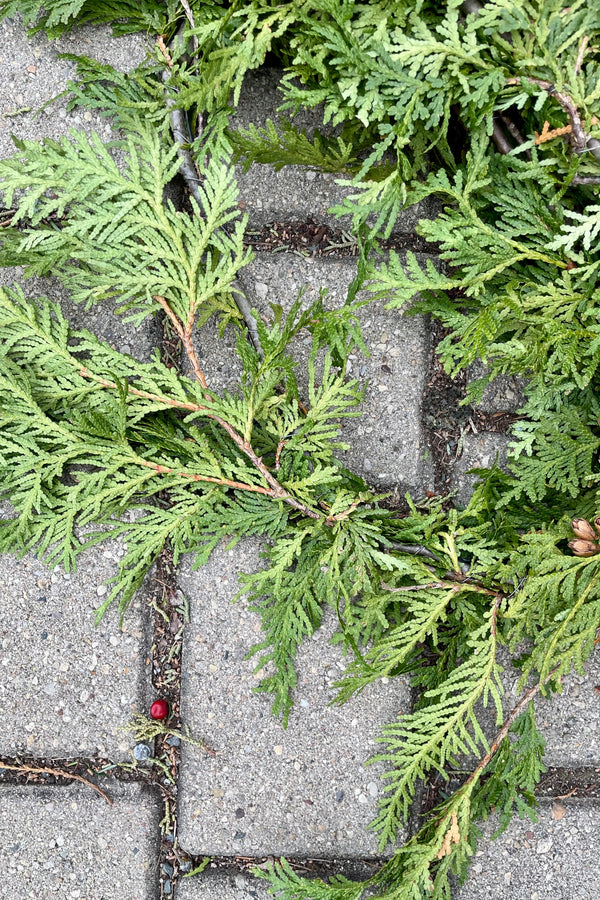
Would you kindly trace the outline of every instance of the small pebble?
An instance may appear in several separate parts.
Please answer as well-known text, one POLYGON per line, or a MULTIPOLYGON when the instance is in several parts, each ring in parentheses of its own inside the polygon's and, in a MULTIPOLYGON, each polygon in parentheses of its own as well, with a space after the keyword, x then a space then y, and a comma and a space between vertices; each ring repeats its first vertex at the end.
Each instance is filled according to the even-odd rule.
POLYGON ((162 868, 163 872, 170 877, 172 877, 174 872, 173 866, 166 862, 162 864, 162 868))
POLYGON ((344 791, 339 789, 336 793, 335 798, 336 802, 338 802, 338 803, 342 801, 344 797, 344 791))
POLYGON ((363 466, 364 470, 368 472, 372 471, 372 463, 369 458, 365 457, 363 460, 363 466))
POLYGON ((104 596, 107 592, 107 586, 105 585, 98 585, 96 589, 96 592, 98 596, 104 596))
POLYGON ((260 282, 256 282, 254 288, 255 286, 255 291, 256 295, 259 300, 265 300, 268 294, 268 285, 264 283, 260 282))
POLYGON ((171 881, 167 878, 164 883, 163 888, 164 893, 166 896, 170 896, 172 891, 171 881))
POLYGON ((133 753, 136 760, 140 761, 144 761, 148 760, 151 756, 151 750, 148 744, 142 743, 138 743, 134 748, 133 753))
POLYGON ((177 747, 180 746, 181 742, 180 738, 176 735, 169 735, 166 739, 166 743, 173 747, 177 747))
POLYGON ((546 838, 538 841, 536 847, 536 852, 539 854, 544 854, 548 853, 551 849, 553 844, 552 838, 546 838))
POLYGON ((283 751, 283 746, 281 745, 276 745, 274 748, 274 753, 279 756, 282 755, 283 751))

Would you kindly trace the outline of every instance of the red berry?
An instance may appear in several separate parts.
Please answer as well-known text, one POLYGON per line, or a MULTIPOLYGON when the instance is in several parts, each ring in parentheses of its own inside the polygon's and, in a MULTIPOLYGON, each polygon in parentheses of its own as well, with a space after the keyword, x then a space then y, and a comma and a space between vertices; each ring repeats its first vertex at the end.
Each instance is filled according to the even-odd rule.
POLYGON ((169 713, 169 709, 167 701, 163 699, 158 699, 151 704, 150 711, 150 715, 153 719, 158 720, 166 719, 169 713))

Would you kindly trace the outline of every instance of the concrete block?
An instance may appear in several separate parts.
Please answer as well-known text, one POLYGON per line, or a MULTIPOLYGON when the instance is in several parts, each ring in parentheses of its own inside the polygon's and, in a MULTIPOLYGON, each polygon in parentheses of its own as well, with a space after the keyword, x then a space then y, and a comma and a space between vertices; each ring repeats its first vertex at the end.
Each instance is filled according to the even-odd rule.
POLYGON ((204 738, 216 751, 216 757, 207 757, 202 751, 184 744, 179 793, 179 837, 182 848, 193 854, 331 856, 378 856, 376 837, 364 829, 373 818, 381 789, 379 765, 365 767, 366 760, 375 754, 381 725, 408 710, 410 699, 406 682, 397 678, 385 685, 377 684, 342 707, 327 707, 334 695, 331 687, 346 667, 340 650, 327 644, 336 616, 329 614, 323 627, 301 649, 298 659, 299 681, 287 731, 270 713, 271 697, 251 692, 261 676, 252 674, 257 661, 243 658, 261 638, 260 621, 243 599, 232 605, 240 573, 253 571, 260 565, 257 541, 245 541, 229 551, 219 546, 207 566, 194 573, 187 559, 180 570, 180 587, 190 600, 191 622, 186 632, 183 667, 182 716, 194 735, 204 738))
POLYGON ((144 35, 131 35, 115 38, 107 26, 79 28, 51 43, 42 33, 29 40, 20 20, 16 19, 0 22, 0 65, 3 75, 0 91, 0 158, 6 158, 15 152, 11 134, 23 139, 59 138, 71 128, 89 133, 95 130, 105 140, 113 138, 114 134, 108 120, 95 111, 80 109, 67 112, 67 97, 59 97, 75 74, 75 64, 57 56, 67 53, 89 56, 123 71, 131 70, 142 61, 146 54, 146 41, 144 35), (41 106, 57 98, 41 111, 41 106))
POLYGON ((199 875, 188 878, 181 878, 177 886, 177 900, 268 900, 272 897, 265 882, 247 873, 235 872, 221 872, 206 870, 199 875))
POLYGON ((134 712, 145 708, 150 673, 145 661, 149 645, 145 613, 140 599, 135 601, 119 631, 117 611, 111 608, 98 627, 94 627, 94 611, 104 599, 107 580, 116 573, 118 560, 124 551, 120 543, 107 541, 81 555, 76 573, 67 574, 60 568, 50 569, 30 554, 20 560, 8 555, 0 555, 0 713, 3 725, 0 735, 0 756, 22 754, 51 757, 99 756, 131 761, 130 749, 136 744, 132 734, 123 730, 134 712))
MULTIPOLYGON (((427 459, 421 420, 421 403, 429 361, 429 338, 425 319, 418 317, 406 317, 398 310, 385 310, 382 303, 374 302, 363 308, 359 316, 370 357, 366 358, 359 352, 351 355, 349 374, 367 388, 360 418, 342 420, 340 438, 351 446, 339 455, 344 464, 362 476, 377 489, 397 488, 401 493, 412 488, 420 497, 431 482, 430 463, 427 459)), ((355 271, 355 262, 351 260, 308 260, 293 254, 257 254, 256 259, 243 272, 240 280, 251 305, 264 315, 271 314, 270 303, 279 303, 287 312, 303 287, 307 289, 303 302, 307 305, 316 299, 321 288, 327 288, 326 304, 331 308, 342 306, 355 271)), ((298 335, 290 350, 297 363, 297 377, 302 390, 307 384, 307 363, 311 346, 311 335, 298 335)))
MULTIPOLYGON (((476 408, 485 414, 506 413, 516 413, 524 401, 525 380, 516 376, 504 375, 499 375, 489 384, 484 389, 481 400, 476 404, 476 408)), ((470 384, 485 376, 489 371, 483 363, 478 360, 470 366, 467 372, 467 379, 470 384)))
MULTIPOLYGON (((349 228, 351 220, 349 216, 334 217, 329 210, 332 206, 342 203, 345 197, 358 192, 355 187, 343 186, 337 183, 340 179, 349 180, 343 173, 323 173, 297 165, 286 166, 277 173, 270 165, 253 164, 245 174, 239 165, 237 172, 242 207, 248 215, 251 227, 259 227, 275 221, 304 221, 309 220, 335 228, 349 228)), ((269 117, 276 124, 280 115, 289 118, 290 112, 278 114, 277 110, 284 100, 278 86, 282 72, 276 69, 264 69, 247 75, 241 94, 239 105, 231 121, 232 130, 245 129, 252 123, 259 127, 264 125, 269 117)), ((419 219, 432 217, 436 211, 435 203, 424 201, 401 212, 393 229, 401 234, 414 232, 419 219)), ((331 127, 323 126, 322 108, 302 110, 293 119, 295 126, 312 134, 316 128, 325 133, 331 133, 331 127)))
POLYGON ((468 505, 475 485, 478 480, 476 475, 467 473, 472 469, 492 467, 496 461, 501 468, 506 468, 508 446, 510 437, 503 434, 483 432, 476 434, 464 435, 462 453, 454 465, 452 480, 452 489, 456 491, 455 502, 463 506, 468 505))
POLYGON ((540 804, 539 821, 536 825, 527 819, 514 819, 505 833, 493 841, 489 840, 499 824, 494 816, 484 826, 484 836, 471 864, 469 879, 464 886, 453 894, 455 900, 563 900, 595 900, 600 894, 600 857, 598 853, 598 835, 600 827, 600 807, 596 804, 568 800, 540 804))
POLYGON ((132 356, 141 361, 149 361, 159 340, 159 328, 153 315, 146 319, 137 327, 124 322, 122 316, 114 313, 115 303, 111 301, 102 301, 89 310, 71 300, 67 291, 56 277, 35 277, 24 279, 22 267, 0 268, 0 287, 20 286, 28 298, 47 297, 60 305, 63 314, 75 330, 86 329, 100 339, 108 342, 114 349, 132 356))
POLYGON ((114 800, 112 805, 84 786, 19 788, 0 785, 0 857, 3 861, 0 894, 12 900, 58 897, 68 900, 104 900, 109 897, 130 900, 152 900, 155 896, 154 885, 158 807, 154 798, 139 786, 110 783, 103 786, 114 800))

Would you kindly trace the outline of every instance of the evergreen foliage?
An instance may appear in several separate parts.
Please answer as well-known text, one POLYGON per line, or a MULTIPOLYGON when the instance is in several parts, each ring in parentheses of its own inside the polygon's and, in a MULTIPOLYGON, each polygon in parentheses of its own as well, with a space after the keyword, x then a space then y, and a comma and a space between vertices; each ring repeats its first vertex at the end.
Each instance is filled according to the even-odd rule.
POLYGON ((126 537, 128 549, 100 615, 115 600, 122 614, 165 542, 204 565, 218 541, 259 534, 265 538, 262 569, 242 577, 242 589, 263 621, 264 639, 253 649, 275 712, 288 721, 296 679, 294 660, 299 645, 318 628, 326 605, 335 609, 348 664, 335 695, 340 704, 379 679, 410 675, 420 697, 412 713, 384 726, 380 741, 386 788, 373 826, 382 848, 398 840, 420 780, 455 773, 465 755, 478 759, 462 784, 429 813, 419 831, 367 882, 307 880, 282 861, 263 874, 279 898, 417 900, 450 898, 450 875, 464 878, 479 835, 476 822, 496 810, 504 829, 514 814, 533 816, 544 745, 535 721, 534 699, 560 688, 562 676, 584 669, 600 625, 600 523, 570 524, 599 514, 600 447, 598 258, 600 158, 600 95, 597 16, 584 0, 494 0, 432 4, 416 0, 317 0, 179 4, 0 0, 0 15, 22 14, 27 25, 56 36, 76 23, 111 21, 118 32, 140 29, 158 36, 147 60, 128 76, 81 57, 69 103, 102 110, 126 136, 110 145, 73 133, 59 142, 18 142, 14 159, 0 162, 0 191, 17 213, 0 234, 0 264, 59 276, 74 299, 89 305, 108 297, 135 323, 161 310, 182 342, 191 375, 119 353, 87 332, 71 330, 58 306, 45 298, 27 299, 17 287, 0 292, 0 499, 10 499, 15 515, 0 522, 0 551, 24 553, 31 550, 71 568, 81 550, 110 535, 126 537), (525 378, 527 396, 513 430, 509 471, 481 470, 473 498, 464 510, 440 498, 410 504, 407 516, 393 511, 337 459, 339 419, 360 414, 361 391, 345 371, 349 352, 364 347, 357 322, 358 290, 367 286, 372 301, 438 317, 447 331, 438 351, 448 373, 456 374, 480 358, 488 368, 466 399, 475 399, 498 374, 525 378), (327 311, 322 296, 309 307, 302 296, 287 316, 275 305, 269 323, 254 315, 260 348, 249 343, 235 299, 235 277, 247 260, 231 159, 280 167, 294 163, 339 173, 351 190, 336 213, 352 215, 361 250, 356 279, 341 310, 327 311), (248 72, 262 65, 268 52, 281 61, 283 110, 322 109, 323 129, 310 136, 286 119, 234 133, 227 124, 248 72), (239 329, 237 348, 243 371, 237 390, 219 395, 206 383, 192 338, 215 311, 239 329), (418 231, 440 251, 442 265, 377 252, 403 206, 435 197, 440 215, 420 222, 418 231), (288 345, 300 332, 312 335, 308 395, 301 398, 288 345), (520 700, 508 711, 502 690, 500 648, 507 648, 522 671, 520 700), (185 211, 165 200, 165 188, 181 168, 192 196, 185 211), (492 738, 482 727, 482 708, 494 708, 498 733, 492 738))

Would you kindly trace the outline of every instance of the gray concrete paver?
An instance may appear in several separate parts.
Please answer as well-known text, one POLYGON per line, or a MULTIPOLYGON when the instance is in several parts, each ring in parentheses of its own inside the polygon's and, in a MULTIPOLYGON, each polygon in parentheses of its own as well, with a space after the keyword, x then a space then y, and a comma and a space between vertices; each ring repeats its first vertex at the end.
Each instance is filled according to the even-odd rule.
POLYGON ((467 506, 478 478, 475 474, 468 474, 471 469, 491 467, 495 462, 501 468, 506 468, 508 446, 510 439, 508 435, 488 432, 481 432, 477 434, 468 434, 464 436, 462 444, 462 452, 454 465, 452 480, 452 490, 456 491, 455 502, 463 506, 467 506))
POLYGON ((567 799, 554 804, 544 803, 540 805, 538 824, 516 818, 510 824, 506 832, 493 841, 489 839, 499 825, 495 816, 484 827, 484 836, 472 861, 467 883, 453 894, 455 900, 557 900, 595 900, 600 894, 600 807, 596 804, 588 804, 567 799))
POLYGON ((14 148, 11 133, 19 138, 33 140, 47 137, 57 139, 68 133, 69 128, 89 133, 95 129, 103 140, 112 139, 115 135, 107 118, 94 111, 77 109, 67 112, 67 97, 58 97, 66 89, 67 83, 75 75, 76 67, 72 61, 57 58, 66 53, 89 56, 123 71, 130 70, 143 60, 146 54, 146 43, 144 35, 132 35, 116 38, 112 37, 110 28, 104 26, 79 28, 55 41, 49 41, 42 33, 29 40, 20 21, 16 19, 0 21, 0 66, 3 76, 0 92, 0 159, 12 155, 14 148), (55 98, 59 98, 42 110, 43 105, 55 98))
POLYGON ((141 711, 147 703, 149 673, 145 658, 149 644, 141 598, 135 601, 120 631, 116 609, 110 609, 98 627, 94 626, 94 612, 104 599, 106 581, 115 574, 123 548, 117 541, 107 541, 81 555, 76 573, 66 574, 61 567, 49 568, 31 554, 19 560, 9 555, 0 555, 0 713, 4 725, 0 733, 0 754, 11 756, 18 753, 51 757, 99 756, 131 762, 130 751, 136 741, 125 729, 134 711, 141 711))
POLYGON ((11 900, 45 900, 56 897, 65 900, 152 900, 155 896, 154 880, 156 863, 158 808, 155 798, 137 784, 125 785, 109 782, 103 786, 114 801, 112 806, 86 786, 18 788, 0 785, 0 856, 2 863, 0 895, 11 900))
POLYGON ((269 892, 266 882, 245 873, 218 872, 208 869, 199 875, 181 879, 177 887, 177 900, 269 900, 272 896, 269 892))
MULTIPOLYGON (((326 224, 335 229, 348 229, 352 223, 349 215, 338 218, 329 211, 331 207, 342 203, 345 197, 357 193, 357 188, 336 183, 349 178, 341 173, 323 173, 303 166, 289 165, 276 172, 271 165, 253 164, 246 173, 240 165, 236 169, 242 207, 248 216, 250 227, 260 227, 275 221, 313 221, 318 224, 326 224)), ((241 94, 239 105, 230 123, 231 130, 246 129, 251 122, 258 127, 265 125, 269 117, 276 125, 279 117, 290 118, 290 111, 278 114, 277 109, 283 102, 283 94, 277 89, 282 73, 275 69, 264 69, 247 75, 241 94)), ((424 201, 401 212, 394 225, 394 232, 409 233, 414 231, 419 220, 435 214, 436 206, 434 202, 424 201)), ((323 126, 322 111, 301 111, 293 118, 293 124, 311 136, 316 128, 327 134, 331 133, 331 127, 323 126)))
POLYGON ((261 678, 253 674, 257 660, 243 658, 261 638, 260 621, 243 599, 232 605, 240 572, 254 571, 259 564, 257 541, 245 541, 231 551, 219 546, 207 566, 194 573, 187 559, 180 570, 180 587, 190 600, 191 620, 186 636, 183 666, 182 715, 194 734, 203 737, 217 751, 215 758, 207 758, 200 750, 184 746, 180 780, 179 833, 182 848, 193 854, 377 856, 377 838, 364 829, 373 818, 381 786, 379 765, 365 767, 365 760, 377 751, 375 741, 381 724, 408 710, 410 697, 405 680, 396 679, 375 686, 341 708, 327 706, 334 695, 330 687, 345 668, 340 649, 327 644, 335 616, 330 614, 322 629, 301 648, 298 659, 299 681, 287 731, 271 713, 271 697, 251 693, 261 678))
MULTIPOLYGON (((382 303, 372 303, 361 309, 359 319, 370 355, 367 359, 359 350, 350 356, 349 376, 357 379, 366 390, 360 417, 341 421, 340 439, 351 445, 349 451, 339 451, 339 458, 353 471, 361 475, 376 488, 414 489, 420 497, 431 481, 430 462, 427 457, 421 421, 421 404, 430 357, 429 337, 425 320, 421 317, 404 317, 400 310, 385 310, 382 303)), ((343 304, 350 283, 356 272, 356 262, 352 260, 327 260, 305 259, 293 254, 257 254, 255 260, 243 272, 240 280, 251 305, 264 315, 271 313, 269 303, 279 303, 288 311, 301 289, 307 289, 302 301, 307 305, 317 298, 320 288, 327 288, 326 307, 335 309, 343 304)), ((292 342, 291 355, 298 361, 297 376, 302 390, 307 385, 307 363, 311 347, 311 336, 307 333, 292 342)), ((362 293, 358 299, 368 299, 362 293)))

